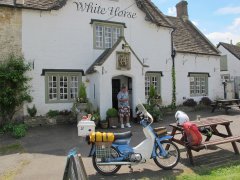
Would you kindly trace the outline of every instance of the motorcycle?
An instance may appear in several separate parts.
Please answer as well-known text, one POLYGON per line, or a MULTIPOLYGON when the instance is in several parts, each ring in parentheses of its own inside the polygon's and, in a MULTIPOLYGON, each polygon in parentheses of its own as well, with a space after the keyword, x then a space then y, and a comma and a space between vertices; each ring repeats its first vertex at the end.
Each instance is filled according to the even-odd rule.
POLYGON ((144 163, 149 159, 153 159, 156 165, 165 170, 173 169, 178 163, 180 158, 180 154, 179 149, 171 140, 172 136, 167 135, 167 131, 165 127, 156 128, 152 128, 151 125, 153 122, 153 118, 146 110, 142 104, 137 105, 137 113, 141 118, 140 124, 143 126, 143 131, 146 138, 140 144, 135 147, 131 147, 129 144, 131 139, 132 134, 131 132, 119 133, 114 133, 114 140, 111 144, 97 143, 92 143, 92 148, 91 148, 89 156, 92 157, 92 162, 94 167, 97 172, 103 175, 112 175, 119 171, 122 165, 128 165, 131 170, 133 165, 144 163))

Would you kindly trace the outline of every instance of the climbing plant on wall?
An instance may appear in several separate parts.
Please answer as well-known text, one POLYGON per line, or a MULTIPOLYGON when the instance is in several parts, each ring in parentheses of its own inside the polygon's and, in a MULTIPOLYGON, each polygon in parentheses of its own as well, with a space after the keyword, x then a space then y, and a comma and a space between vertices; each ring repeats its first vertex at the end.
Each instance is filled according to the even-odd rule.
POLYGON ((25 63, 25 60, 23 56, 16 56, 12 54, 11 54, 1 63, 0 64, 0 115, 2 118, 2 125, 12 120, 14 116, 14 115, 18 110, 22 108, 22 106, 25 101, 30 102, 32 99, 30 95, 30 87, 27 83, 31 80, 30 79, 26 74, 26 72, 30 70, 30 65, 25 63))

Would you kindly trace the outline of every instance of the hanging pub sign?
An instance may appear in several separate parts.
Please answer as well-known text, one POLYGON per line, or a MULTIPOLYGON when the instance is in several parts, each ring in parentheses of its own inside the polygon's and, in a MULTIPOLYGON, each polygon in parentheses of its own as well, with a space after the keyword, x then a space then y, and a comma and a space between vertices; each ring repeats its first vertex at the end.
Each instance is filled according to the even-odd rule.
POLYGON ((130 11, 125 8, 126 9, 122 9, 119 7, 104 7, 99 4, 91 2, 74 1, 73 3, 76 5, 77 12, 78 11, 90 13, 103 15, 107 15, 121 17, 133 19, 137 17, 137 14, 134 12, 130 11))
POLYGON ((120 70, 129 70, 131 69, 131 65, 130 52, 117 52, 116 56, 117 58, 116 65, 117 63, 117 69, 120 70))

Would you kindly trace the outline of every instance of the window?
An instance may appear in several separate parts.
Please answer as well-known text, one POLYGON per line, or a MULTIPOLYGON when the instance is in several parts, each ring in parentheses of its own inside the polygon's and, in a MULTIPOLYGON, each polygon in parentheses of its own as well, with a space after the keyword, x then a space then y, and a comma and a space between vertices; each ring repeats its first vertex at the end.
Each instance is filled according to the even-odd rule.
POLYGON ((190 74, 190 96, 204 96, 208 95, 208 74, 190 74))
POLYGON ((230 81, 230 74, 223 74, 222 76, 221 74, 221 78, 222 82, 226 82, 230 81))
POLYGON ((221 55, 220 62, 220 71, 227 71, 228 69, 227 59, 227 55, 223 55, 222 57, 221 55))
POLYGON ((79 83, 81 82, 81 73, 63 72, 48 72, 45 74, 46 88, 46 102, 49 103, 54 103, 69 102, 73 101, 77 98, 78 92, 79 83))
POLYGON ((152 84, 155 88, 157 95, 160 95, 161 83, 161 74, 162 76, 161 72, 147 72, 145 76, 145 97, 148 98, 150 89, 150 85, 152 84))
POLYGON ((96 23, 94 23, 94 48, 99 49, 103 49, 110 48, 115 44, 119 37, 123 35, 123 28, 124 26, 120 24, 98 23, 100 22, 96 23))

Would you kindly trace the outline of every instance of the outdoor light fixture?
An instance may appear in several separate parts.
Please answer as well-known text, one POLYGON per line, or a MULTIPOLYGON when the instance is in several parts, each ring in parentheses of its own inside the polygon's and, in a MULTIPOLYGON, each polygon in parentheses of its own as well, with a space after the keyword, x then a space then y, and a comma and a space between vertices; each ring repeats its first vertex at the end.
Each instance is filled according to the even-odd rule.
POLYGON ((129 51, 130 47, 126 42, 126 44, 122 44, 122 49, 126 51, 129 51))

